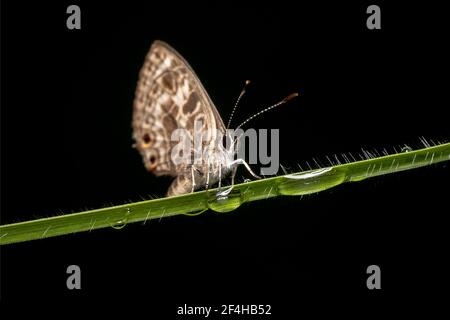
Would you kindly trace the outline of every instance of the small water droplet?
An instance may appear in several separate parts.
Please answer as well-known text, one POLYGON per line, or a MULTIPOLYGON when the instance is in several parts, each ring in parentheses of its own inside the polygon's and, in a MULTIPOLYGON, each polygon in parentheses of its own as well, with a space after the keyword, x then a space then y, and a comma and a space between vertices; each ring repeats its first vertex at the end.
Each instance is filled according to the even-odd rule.
POLYGON ((121 229, 125 227, 127 223, 127 219, 123 219, 118 221, 113 224, 112 223, 112 228, 117 229, 117 230, 121 229))
POLYGON ((118 220, 111 224, 111 226, 115 229, 121 229, 125 227, 128 222, 128 216, 132 213, 132 209, 130 208, 126 208, 124 216, 122 219, 118 220))
POLYGON ((414 150, 410 147, 411 146, 406 145, 401 149, 401 152, 410 152, 414 150))
POLYGON ((201 214, 208 210, 209 209, 204 209, 197 212, 191 213, 180 213, 187 216, 196 216, 201 214))

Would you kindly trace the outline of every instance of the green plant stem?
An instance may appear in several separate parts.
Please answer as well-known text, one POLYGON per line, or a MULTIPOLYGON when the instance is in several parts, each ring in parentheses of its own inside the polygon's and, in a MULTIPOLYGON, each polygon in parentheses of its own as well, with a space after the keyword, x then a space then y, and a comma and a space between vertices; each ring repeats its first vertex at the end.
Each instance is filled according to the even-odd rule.
POLYGON ((33 240, 108 227, 120 228, 129 223, 140 222, 145 224, 150 220, 182 214, 192 215, 211 209, 218 212, 226 212, 237 208, 243 203, 285 195, 300 195, 318 192, 346 182, 358 181, 377 176, 430 165, 436 163, 450 160, 450 142, 428 148, 348 163, 281 176, 253 181, 235 185, 232 191, 227 198, 217 198, 217 189, 202 191, 175 197, 155 199, 128 204, 45 218, 0 226, 0 241, 1 245, 33 240))

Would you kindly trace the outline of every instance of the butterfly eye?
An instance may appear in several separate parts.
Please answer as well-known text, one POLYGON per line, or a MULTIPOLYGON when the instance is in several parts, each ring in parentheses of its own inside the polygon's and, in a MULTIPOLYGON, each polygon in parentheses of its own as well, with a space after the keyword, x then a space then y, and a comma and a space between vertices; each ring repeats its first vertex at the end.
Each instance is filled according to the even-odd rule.
POLYGON ((150 156, 149 160, 152 165, 154 165, 156 161, 156 157, 152 155, 153 156, 150 156))

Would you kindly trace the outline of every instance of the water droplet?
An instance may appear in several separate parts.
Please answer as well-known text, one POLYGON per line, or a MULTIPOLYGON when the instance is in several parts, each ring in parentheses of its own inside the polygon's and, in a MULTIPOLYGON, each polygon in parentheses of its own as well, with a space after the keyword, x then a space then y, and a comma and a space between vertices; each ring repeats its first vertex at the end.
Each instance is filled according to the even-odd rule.
POLYGON ((338 185, 344 182, 346 175, 344 169, 327 168, 323 168, 299 174, 295 174, 283 176, 283 181, 278 186, 278 193, 284 195, 301 195, 315 193, 338 185))
POLYGON ((241 204, 245 202, 245 196, 243 196, 239 190, 234 189, 228 194, 222 190, 222 192, 215 193, 215 192, 208 195, 208 199, 207 203, 209 208, 214 211, 219 212, 227 212, 232 211, 238 208, 241 204))
POLYGON ((187 216, 196 216, 201 214, 208 210, 209 209, 204 209, 197 212, 189 213, 180 213, 187 216))
POLYGON ((406 145, 401 149, 401 152, 410 152, 414 150, 410 147, 411 146, 406 145))
POLYGON ((132 209, 130 208, 126 208, 125 213, 123 218, 114 222, 111 224, 112 228, 117 229, 121 229, 125 227, 128 222, 128 216, 132 213, 132 209))
POLYGON ((113 228, 118 230, 123 228, 125 227, 127 223, 126 220, 120 220, 116 222, 112 225, 113 228))

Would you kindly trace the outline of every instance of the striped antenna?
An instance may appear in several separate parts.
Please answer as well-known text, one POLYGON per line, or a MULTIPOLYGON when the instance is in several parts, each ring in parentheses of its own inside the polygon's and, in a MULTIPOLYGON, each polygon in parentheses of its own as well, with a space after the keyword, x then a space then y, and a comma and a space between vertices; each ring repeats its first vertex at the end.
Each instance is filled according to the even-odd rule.
POLYGON ((241 123, 235 130, 237 130, 250 121, 256 117, 274 108, 286 103, 300 94, 296 93, 292 93, 285 98, 279 102, 260 111, 250 117, 241 123))
POLYGON ((227 129, 229 129, 230 125, 236 109, 243 95, 245 94, 247 86, 250 84, 250 80, 246 80, 245 83, 244 87, 241 92, 233 108, 229 118, 229 119, 226 130, 227 129))

